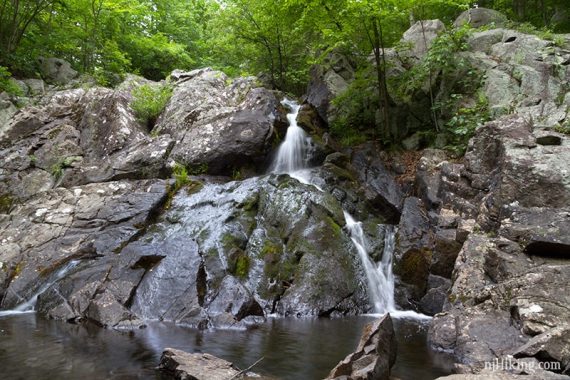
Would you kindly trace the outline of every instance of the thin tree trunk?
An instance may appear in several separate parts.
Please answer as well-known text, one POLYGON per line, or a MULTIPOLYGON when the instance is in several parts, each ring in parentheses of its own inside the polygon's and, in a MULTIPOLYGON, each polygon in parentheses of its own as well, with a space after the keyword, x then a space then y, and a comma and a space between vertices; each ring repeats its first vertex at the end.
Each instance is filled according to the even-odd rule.
POLYGON ((374 35, 374 40, 375 46, 374 51, 376 66, 376 70, 379 92, 379 101, 382 111, 384 127, 384 135, 390 138, 391 134, 389 119, 389 108, 388 94, 386 80, 386 73, 385 54, 382 29, 381 23, 374 16, 372 23, 374 35))
MULTIPOLYGON (((437 132, 441 131, 440 130, 436 112, 434 108, 434 103, 435 103, 433 91, 433 75, 432 68, 428 66, 429 72, 428 70, 429 90, 431 113, 432 120, 435 126, 437 132)), ((427 38, 425 33, 425 29, 423 20, 420 20, 420 24, 421 26, 424 43, 427 50, 427 38)))

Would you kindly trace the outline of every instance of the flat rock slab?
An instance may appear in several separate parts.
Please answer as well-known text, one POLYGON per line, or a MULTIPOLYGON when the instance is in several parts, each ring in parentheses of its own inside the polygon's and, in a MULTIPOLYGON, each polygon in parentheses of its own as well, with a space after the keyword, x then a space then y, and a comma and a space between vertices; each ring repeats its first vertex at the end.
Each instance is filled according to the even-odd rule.
POLYGON ((161 360, 158 368, 165 373, 171 375, 173 379, 188 380, 218 380, 245 379, 249 378, 264 379, 264 378, 250 372, 243 373, 230 362, 206 353, 189 353, 179 350, 170 348, 166 348, 161 357, 161 360))

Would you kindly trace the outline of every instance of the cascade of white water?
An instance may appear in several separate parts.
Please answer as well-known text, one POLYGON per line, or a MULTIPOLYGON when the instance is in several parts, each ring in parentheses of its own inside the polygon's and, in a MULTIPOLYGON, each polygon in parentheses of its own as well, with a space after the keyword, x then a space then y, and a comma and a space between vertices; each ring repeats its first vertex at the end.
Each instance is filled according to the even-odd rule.
POLYGON ((56 272, 51 278, 51 280, 45 283, 33 294, 31 298, 24 302, 18 305, 13 309, 0 311, 0 316, 27 313, 34 312, 37 301, 39 296, 43 293, 56 282, 61 279, 73 268, 80 262, 76 260, 72 260, 56 272))
POLYGON ((277 154, 271 167, 271 172, 278 173, 287 173, 289 174, 307 167, 307 157, 309 149, 309 137, 302 128, 298 126, 296 119, 301 105, 289 99, 285 99, 281 102, 292 109, 291 113, 287 114, 287 118, 289 122, 289 126, 287 130, 286 135, 278 150, 277 154))
MULTIPOLYGON (((430 317, 411 311, 400 311, 396 309, 394 298, 394 276, 392 270, 392 262, 395 245, 395 226, 388 226, 385 236, 384 249, 382 259, 378 264, 371 261, 366 248, 367 244, 360 222, 355 221, 349 213, 344 212, 346 224, 365 270, 368 284, 368 291, 373 307, 373 313, 383 314, 388 313, 395 317, 422 319, 430 317)), ((280 146, 270 171, 274 173, 285 173, 305 184, 311 184, 323 192, 320 187, 315 184, 307 165, 309 153, 310 139, 302 128, 298 126, 296 120, 300 107, 296 102, 286 99, 282 103, 290 107, 293 111, 287 115, 289 126, 284 140, 280 146)))
POLYGON ((382 314, 395 311, 394 292, 394 277, 392 271, 392 257, 394 248, 395 234, 394 229, 391 225, 386 231, 384 249, 382 260, 378 263, 374 263, 370 258, 367 251, 367 244, 362 227, 360 222, 355 221, 353 217, 345 211, 344 215, 351 238, 357 250, 365 271, 367 279, 369 296, 373 306, 373 312, 382 314))

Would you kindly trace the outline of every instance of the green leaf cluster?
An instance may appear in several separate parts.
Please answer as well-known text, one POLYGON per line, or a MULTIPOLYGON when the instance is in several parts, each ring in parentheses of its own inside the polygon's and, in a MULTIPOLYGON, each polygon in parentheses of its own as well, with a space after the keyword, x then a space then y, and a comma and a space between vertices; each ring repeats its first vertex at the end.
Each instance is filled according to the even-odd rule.
POLYGON ((132 93, 133 98, 130 105, 139 121, 147 126, 149 131, 152 129, 157 119, 172 96, 172 87, 167 84, 144 84, 135 88, 132 93))
POLYGON ((22 90, 15 82, 10 73, 6 67, 0 66, 0 92, 6 92, 11 95, 19 96, 23 94, 22 90))

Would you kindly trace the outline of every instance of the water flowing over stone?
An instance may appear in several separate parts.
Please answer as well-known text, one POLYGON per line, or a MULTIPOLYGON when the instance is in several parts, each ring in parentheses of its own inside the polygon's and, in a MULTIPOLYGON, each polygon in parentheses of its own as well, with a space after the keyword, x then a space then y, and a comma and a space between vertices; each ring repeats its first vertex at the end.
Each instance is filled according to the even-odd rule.
POLYGON ((369 296, 373 306, 373 312, 382 314, 396 311, 394 299, 394 277, 392 271, 392 258, 394 249, 395 233, 393 226, 389 226, 386 232, 384 249, 381 261, 375 264, 370 258, 367 251, 367 242, 360 222, 355 221, 353 217, 345 211, 344 214, 346 221, 348 230, 350 231, 351 238, 357 250, 365 271, 367 279, 369 296))
POLYGON ((310 139, 303 129, 297 125, 297 116, 300 109, 300 105, 294 101, 285 98, 282 103, 290 107, 292 111, 286 115, 289 123, 285 138, 279 148, 276 156, 271 168, 271 172, 280 173, 291 173, 306 168, 307 164, 310 146, 309 141, 310 139))
POLYGON ((59 280, 69 273, 80 262, 76 260, 73 260, 66 264, 60 269, 46 282, 33 294, 31 298, 24 302, 18 305, 11 310, 0 311, 0 318, 1 316, 33 312, 34 312, 38 297, 59 280))

